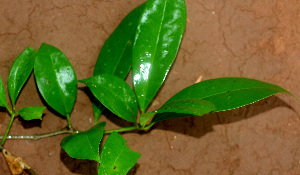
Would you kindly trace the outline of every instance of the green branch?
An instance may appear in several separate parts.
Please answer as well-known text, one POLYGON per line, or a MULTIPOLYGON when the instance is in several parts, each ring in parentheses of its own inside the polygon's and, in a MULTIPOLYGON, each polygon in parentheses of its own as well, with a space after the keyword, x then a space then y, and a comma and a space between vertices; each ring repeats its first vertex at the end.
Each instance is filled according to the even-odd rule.
MULTIPOLYGON (((28 140, 36 140, 50 137, 65 134, 75 134, 81 132, 76 130, 68 127, 66 127, 60 130, 47 133, 35 135, 14 135, 6 136, 6 139, 11 139, 28 140)), ((114 129, 110 130, 106 130, 105 129, 104 134, 110 134, 113 132, 119 132, 117 133, 126 132, 130 132, 138 130, 147 130, 153 126, 153 124, 151 124, 147 126, 143 128, 142 128, 138 126, 133 126, 122 128, 114 129)), ((0 139, 3 139, 4 137, 5 136, 0 136, 0 139)))

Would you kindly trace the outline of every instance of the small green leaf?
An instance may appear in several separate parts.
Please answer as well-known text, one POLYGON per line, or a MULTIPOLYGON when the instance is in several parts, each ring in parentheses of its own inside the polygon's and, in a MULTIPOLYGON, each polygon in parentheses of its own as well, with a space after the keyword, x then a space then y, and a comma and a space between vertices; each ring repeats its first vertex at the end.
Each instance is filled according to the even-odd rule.
POLYGON ((107 108, 112 112, 118 116, 128 121, 132 122, 136 122, 138 110, 138 108, 135 95, 133 91, 129 85, 123 80, 113 75, 106 74, 102 74, 83 80, 78 81, 85 84, 86 84, 97 99, 107 108))
POLYGON ((119 134, 115 132, 113 132, 108 138, 102 150, 101 155, 101 160, 100 165, 98 169, 98 175, 126 175, 129 170, 135 165, 140 156, 140 154, 132 151, 128 148, 126 144, 126 140, 119 134))
POLYGON ((171 1, 165 0, 147 0, 144 12, 142 14, 136 33, 133 48, 132 66, 133 80, 135 90, 141 111, 144 112, 164 81, 175 58, 184 32, 186 21, 186 6, 184 0, 175 0, 171 1))
MULTIPOLYGON (((129 13, 122 21, 119 25, 111 35, 106 41, 102 48, 97 61, 94 71, 94 75, 105 74, 112 74, 121 78, 124 79, 127 75, 130 69, 132 62, 132 47, 135 34, 136 28, 138 24, 140 16, 143 11, 145 4, 142 4, 129 13)), ((98 120, 102 112, 105 108, 98 100, 94 100, 93 105, 95 121, 99 121, 98 120)))
MULTIPOLYGON (((188 101, 200 100, 200 104, 203 102, 208 103, 206 106, 210 104, 215 105, 207 109, 202 115, 206 113, 213 112, 223 111, 232 109, 247 105, 255 102, 278 93, 286 93, 291 94, 291 93, 280 87, 276 85, 252 79, 242 78, 228 77, 230 78, 221 78, 208 80, 198 83, 186 88, 178 93, 165 103, 158 111, 169 107, 175 104, 179 101, 188 101)), ((153 118, 152 122, 157 122, 163 119, 160 119, 161 115, 157 115, 153 118)), ((169 118, 165 114, 163 118, 169 118)), ((166 112, 177 112, 173 111, 163 111, 166 112)), ((188 102, 185 106, 190 106, 188 102)), ((191 114, 192 113, 183 112, 187 114, 191 114)), ((195 113, 194 115, 200 115, 195 113)))
POLYGON ((17 111, 24 120, 42 119, 43 112, 45 108, 46 107, 27 107, 23 108, 17 111))
POLYGON ((96 97, 92 96, 91 99, 92 97, 92 105, 94 113, 95 124, 97 124, 100 117, 102 113, 105 108, 105 107, 96 97))
POLYGON ((99 150, 100 141, 101 141, 103 136, 104 130, 104 128, 106 124, 105 122, 101 122, 89 129, 89 130, 85 131, 63 138, 60 145, 70 157, 78 159, 85 159, 94 160, 98 162, 100 161, 99 150))
POLYGON ((5 91, 3 83, 1 77, 0 78, 0 106, 3 107, 8 107, 6 99, 5 91))
POLYGON ((36 52, 33 48, 29 47, 23 51, 15 60, 11 68, 8 79, 8 87, 9 93, 13 107, 14 108, 15 108, 15 104, 18 96, 23 86, 29 77, 33 69, 36 52))
POLYGON ((154 116, 154 115, 158 113, 155 112, 147 112, 149 113, 144 113, 140 115, 139 120, 140 125, 143 127, 146 125, 150 118, 154 116))
POLYGON ((72 109, 73 109, 77 94, 77 80, 75 72, 72 66, 66 57, 61 51, 54 47, 43 43, 40 48, 36 56, 34 67, 34 71, 35 77, 39 91, 47 103, 55 110, 61 114, 65 116, 71 113, 72 109))

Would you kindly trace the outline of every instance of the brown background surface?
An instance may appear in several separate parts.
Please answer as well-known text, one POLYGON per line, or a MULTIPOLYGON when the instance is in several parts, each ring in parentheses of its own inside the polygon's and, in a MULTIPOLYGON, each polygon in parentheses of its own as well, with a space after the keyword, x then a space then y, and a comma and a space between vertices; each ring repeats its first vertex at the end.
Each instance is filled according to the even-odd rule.
MULTIPOLYGON (((149 133, 129 133, 123 135, 131 149, 142 154, 136 165, 129 174, 150 175, 156 174, 165 175, 187 175, 191 174, 208 175, 225 174, 244 175, 293 175, 300 174, 300 122, 299 118, 300 106, 296 100, 285 94, 281 94, 235 110, 208 115, 169 120, 159 123, 149 133)), ((300 73, 300 0, 282 0, 278 1, 268 0, 186 0, 188 17, 185 35, 175 63, 164 85, 149 110, 155 110, 175 93, 199 80, 231 76, 253 78, 282 86, 300 98, 300 73)), ((66 54, 75 69, 78 79, 83 79, 91 76, 100 50, 104 42, 127 13, 143 2, 138 0, 52 0, 48 1, 28 0, 0 0, 0 74, 6 86, 9 70, 15 58, 29 45, 37 50, 42 42, 54 45, 66 54)), ((59 144, 64 135, 35 141, 8 140, 5 146, 14 154, 23 158, 41 175, 96 174, 96 164, 92 162, 72 159, 61 150, 59 144)), ((41 133, 57 130, 65 126, 66 121, 47 111, 42 122, 29 123, 19 119, 15 120, 10 133, 15 135, 41 133)), ((73 126, 77 129, 84 130, 94 125, 91 102, 83 90, 78 90, 78 97, 71 117, 73 126)), ((17 102, 17 108, 41 104, 32 75, 17 102)), ((128 125, 110 115, 99 119, 107 122, 106 130, 128 125)), ((3 135, 10 117, 2 110, 0 114, 0 131, 3 135)), ((7 166, 1 155, 0 162, 0 174, 9 174, 7 166)))

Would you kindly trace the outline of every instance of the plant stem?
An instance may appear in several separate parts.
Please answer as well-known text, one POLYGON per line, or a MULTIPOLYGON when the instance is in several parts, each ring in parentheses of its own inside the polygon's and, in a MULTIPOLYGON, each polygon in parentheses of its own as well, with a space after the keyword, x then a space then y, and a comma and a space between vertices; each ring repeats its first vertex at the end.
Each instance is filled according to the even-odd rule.
MULTIPOLYGON (((6 139, 11 139, 28 140, 36 140, 49 137, 55 136, 63 134, 75 134, 81 132, 76 130, 75 130, 71 128, 70 129, 68 128, 69 126, 66 127, 60 130, 47 133, 36 135, 20 135, 6 136, 6 139)), ((123 128, 119 128, 110 130, 106 130, 105 129, 104 134, 110 134, 113 132, 128 132, 136 130, 147 130, 153 126, 153 124, 150 124, 143 128, 141 128, 138 126, 132 126, 123 128)), ((4 138, 4 136, 0 136, 0 139, 4 138)), ((1 146, 0 148, 1 150, 1 146)))
POLYGON ((3 146, 6 140, 11 127, 14 119, 15 115, 14 113, 11 113, 11 117, 7 128, 5 134, 2 139, 1 144, 3 146))
POLYGON ((126 132, 135 130, 139 129, 138 126, 130 126, 132 127, 121 128, 109 130, 105 130, 104 133, 105 134, 109 134, 113 132, 126 132))

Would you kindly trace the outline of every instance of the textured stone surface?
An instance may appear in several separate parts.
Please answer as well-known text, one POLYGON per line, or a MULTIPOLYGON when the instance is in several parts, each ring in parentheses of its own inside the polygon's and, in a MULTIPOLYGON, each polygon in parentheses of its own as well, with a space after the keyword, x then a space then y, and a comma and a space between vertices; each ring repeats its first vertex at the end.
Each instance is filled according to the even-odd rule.
MULTIPOLYGON (((251 175, 257 174, 288 175, 299 174, 300 170, 300 105, 296 100, 286 94, 280 94, 249 106, 230 111, 197 117, 170 120, 159 123, 148 133, 130 133, 124 135, 130 148, 143 154, 130 174, 145 175, 158 174, 162 175, 217 174, 251 175)), ((149 110, 155 110, 175 93, 197 81, 227 76, 249 77, 280 85, 300 97, 300 10, 300 1, 294 0, 273 1, 269 0, 234 0, 230 1, 210 0, 187 0, 188 21, 180 50, 173 67, 164 85, 149 110)), ((52 0, 48 1, 26 0, 0 0, 0 74, 7 87, 8 72, 14 60, 28 45, 38 49, 42 41, 55 46, 66 54, 75 69, 78 79, 83 79, 91 76, 100 50, 104 42, 127 13, 143 2, 136 0, 52 0)), ((5 146, 12 153, 21 157, 41 175, 96 174, 97 163, 71 159, 61 149, 59 145, 62 135, 37 141, 8 140, 5 146)), ((60 129, 66 125, 66 121, 47 111, 43 121, 33 123, 16 120, 12 127, 11 134, 26 134, 43 133, 60 129)), ((83 91, 79 89, 76 105, 71 117, 73 126, 80 130, 87 129, 93 125, 92 107, 88 97, 83 91)), ((31 77, 18 100, 17 108, 33 105, 43 104, 36 92, 35 83, 31 77)), ((107 129, 128 125, 110 116, 99 119, 107 122, 107 129)), ((9 121, 8 115, 2 110, 0 114, 0 132, 3 133, 9 121)), ((0 174, 10 174, 3 157, 0 157, 0 174)))

